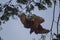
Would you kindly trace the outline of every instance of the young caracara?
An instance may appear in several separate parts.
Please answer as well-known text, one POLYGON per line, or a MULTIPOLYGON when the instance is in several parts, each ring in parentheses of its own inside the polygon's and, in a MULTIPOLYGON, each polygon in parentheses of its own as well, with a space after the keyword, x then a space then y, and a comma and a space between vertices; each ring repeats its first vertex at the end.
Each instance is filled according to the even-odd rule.
POLYGON ((49 32, 49 30, 43 28, 40 24, 44 22, 44 19, 41 17, 34 15, 35 16, 31 16, 28 18, 27 19, 25 14, 23 14, 19 16, 21 21, 23 24, 25 28, 30 28, 30 30, 31 28, 30 33, 35 32, 37 34, 44 34, 49 32))

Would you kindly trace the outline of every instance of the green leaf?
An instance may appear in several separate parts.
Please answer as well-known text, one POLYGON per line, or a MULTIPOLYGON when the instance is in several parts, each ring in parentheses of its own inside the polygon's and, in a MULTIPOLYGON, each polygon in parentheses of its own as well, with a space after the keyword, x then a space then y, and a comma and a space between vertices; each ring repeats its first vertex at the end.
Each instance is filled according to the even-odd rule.
POLYGON ((27 12, 31 13, 32 10, 34 10, 34 6, 31 4, 29 5, 31 6, 26 8, 26 12, 27 12))
POLYGON ((18 9, 17 8, 13 8, 12 13, 12 14, 17 15, 18 9))
POLYGON ((57 34, 56 37, 59 38, 60 38, 60 34, 57 34))
POLYGON ((51 7, 52 5, 52 4, 51 0, 44 0, 44 3, 47 4, 48 7, 51 7))
POLYGON ((45 10, 46 8, 43 4, 37 3, 34 5, 37 6, 39 10, 45 10))
POLYGON ((1 26, 1 22, 0 20, 0 24, 1 26))
POLYGON ((17 0, 17 3, 26 4, 28 1, 29 0, 17 0))
POLYGON ((53 38, 55 39, 51 39, 54 40, 59 40, 57 39, 53 38))
POLYGON ((0 12, 2 12, 2 7, 0 3, 0 12))
POLYGON ((1 38, 0 36, 0 40, 4 40, 1 38))
POLYGON ((31 11, 32 9, 33 11, 34 7, 31 3, 30 8, 31 11))
POLYGON ((14 7, 13 8, 9 6, 7 6, 4 11, 4 13, 11 15, 17 15, 18 9, 14 7))
POLYGON ((1 20, 3 20, 8 21, 9 19, 9 17, 3 16, 2 15, 1 20))
POLYGON ((28 6, 26 9, 26 12, 30 12, 30 8, 28 6))
POLYGON ((2 7, 0 7, 0 12, 2 12, 2 7))

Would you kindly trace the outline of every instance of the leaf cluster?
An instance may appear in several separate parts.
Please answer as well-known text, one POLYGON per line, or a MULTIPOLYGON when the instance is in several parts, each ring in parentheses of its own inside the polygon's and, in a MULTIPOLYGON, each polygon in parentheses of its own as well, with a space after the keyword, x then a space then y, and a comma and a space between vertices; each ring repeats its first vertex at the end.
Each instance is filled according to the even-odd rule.
MULTIPOLYGON (((28 12, 31 13, 32 10, 34 10, 36 6, 38 8, 38 10, 45 10, 45 9, 48 9, 46 8, 46 4, 48 7, 51 7, 52 6, 52 3, 51 0, 39 0, 39 2, 36 1, 35 0, 16 0, 17 3, 19 3, 19 5, 17 5, 18 7, 16 8, 15 5, 12 4, 10 4, 12 2, 12 0, 9 1, 8 4, 6 4, 2 6, 2 4, 0 4, 0 12, 2 12, 3 11, 3 15, 2 16, 0 16, 0 25, 1 25, 2 21, 8 21, 10 16, 14 16, 14 15, 20 15, 17 13, 20 12, 19 10, 21 9, 18 10, 18 8, 20 8, 23 9, 22 12, 23 10, 26 9, 25 12, 27 13, 28 12), (21 5, 24 5, 27 6, 24 8, 24 6, 21 5), (24 9, 23 9, 24 8, 24 9)), ((2 14, 2 13, 1 14, 2 14)), ((4 22, 3 23, 4 23, 4 22)))

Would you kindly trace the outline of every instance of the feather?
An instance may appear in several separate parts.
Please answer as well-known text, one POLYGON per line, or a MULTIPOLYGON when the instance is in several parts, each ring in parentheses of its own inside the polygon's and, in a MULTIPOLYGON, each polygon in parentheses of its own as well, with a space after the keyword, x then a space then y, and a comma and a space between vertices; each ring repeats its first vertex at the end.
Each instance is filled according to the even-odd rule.
POLYGON ((38 24, 39 25, 44 22, 44 19, 43 18, 38 16, 34 16, 34 27, 38 28, 38 24))
POLYGON ((27 19, 25 14, 22 14, 20 17, 20 19, 25 28, 31 28, 33 24, 33 21, 31 21, 28 19, 27 19))
POLYGON ((33 32, 35 32, 35 34, 44 34, 49 33, 49 30, 48 30, 44 28, 40 25, 39 25, 37 29, 34 27, 31 28, 30 33, 31 34, 33 32))

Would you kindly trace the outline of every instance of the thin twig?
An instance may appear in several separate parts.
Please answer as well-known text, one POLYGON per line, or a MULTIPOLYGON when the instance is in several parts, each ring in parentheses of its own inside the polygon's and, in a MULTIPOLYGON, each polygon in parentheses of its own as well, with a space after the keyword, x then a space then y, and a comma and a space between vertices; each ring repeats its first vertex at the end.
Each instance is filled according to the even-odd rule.
MULTIPOLYGON (((57 35, 58 33, 59 28, 58 30, 58 28, 60 16, 60 10, 59 8, 59 17, 58 15, 57 26, 57 35)), ((60 1, 60 0, 59 1, 59 5, 60 3, 60 1)), ((60 4, 59 6, 59 7, 60 8, 60 4)))
POLYGON ((29 6, 32 1, 29 1, 29 2, 26 6, 25 8, 18 12, 23 12, 23 10, 27 8, 28 6, 29 8, 29 6))
POLYGON ((60 12, 58 17, 57 24, 57 35, 58 33, 58 29, 59 31, 58 27, 60 16, 60 12))
MULTIPOLYGON (((58 23, 56 21, 53 22, 58 23)), ((60 27, 60 24, 58 24, 59 25, 60 27)))
POLYGON ((54 0, 54 4, 53 13, 53 18, 51 28, 51 32, 50 40, 51 40, 52 37, 53 39, 53 35, 52 32, 53 26, 55 15, 55 6, 56 4, 54 0))

